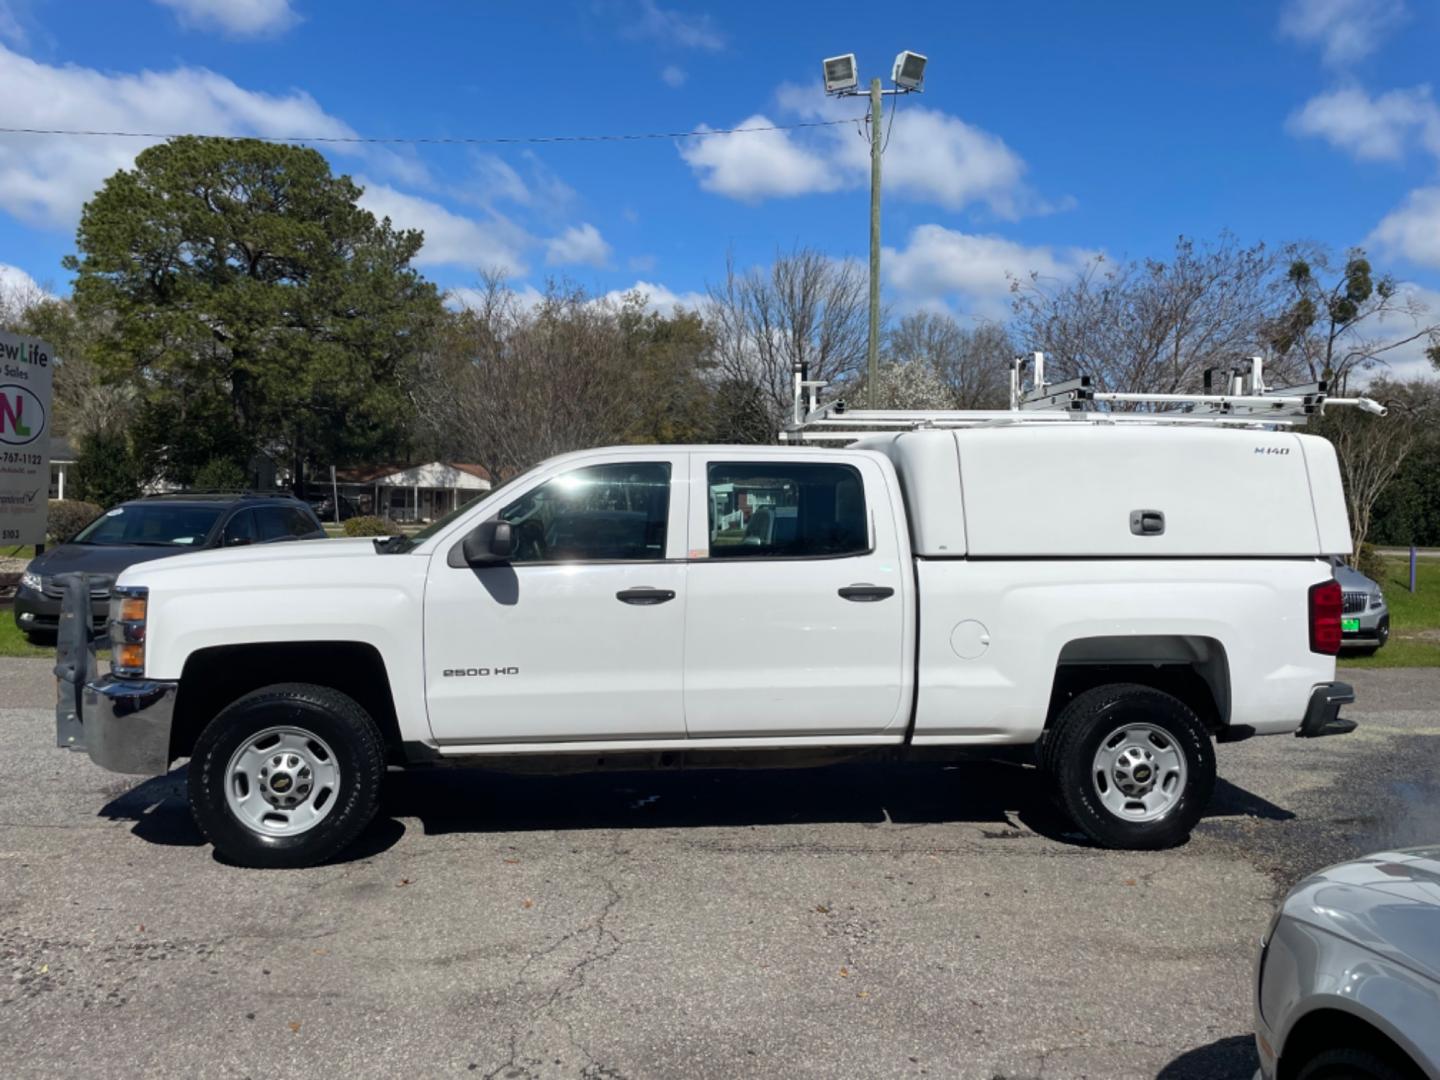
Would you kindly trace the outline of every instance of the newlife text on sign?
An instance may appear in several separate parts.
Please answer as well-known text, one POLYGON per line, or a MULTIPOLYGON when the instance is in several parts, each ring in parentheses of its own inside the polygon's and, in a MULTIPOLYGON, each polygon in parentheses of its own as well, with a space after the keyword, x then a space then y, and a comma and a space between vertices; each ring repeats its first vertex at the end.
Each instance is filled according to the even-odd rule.
POLYGON ((0 331, 0 545, 42 544, 46 534, 50 472, 50 426, 54 356, 49 346, 37 339, 0 331))

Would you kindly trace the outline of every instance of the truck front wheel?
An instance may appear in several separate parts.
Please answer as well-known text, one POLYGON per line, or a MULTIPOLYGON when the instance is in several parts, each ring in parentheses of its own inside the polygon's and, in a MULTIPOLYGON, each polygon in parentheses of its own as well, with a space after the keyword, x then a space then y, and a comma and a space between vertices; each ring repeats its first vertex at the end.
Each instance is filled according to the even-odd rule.
POLYGON ((333 689, 305 684, 278 684, 249 693, 224 709, 200 734, 191 757, 188 782, 190 804, 199 828, 223 858, 240 865, 264 868, 311 867, 334 857, 361 832, 376 812, 384 769, 384 742, 372 718, 351 698, 333 689))
POLYGON ((1174 846, 1186 840, 1211 798, 1216 778, 1215 754, 1209 733, 1194 711, 1176 697, 1139 684, 1113 684, 1094 688, 1076 696, 1060 713, 1047 737, 1042 757, 1063 809, 1087 836, 1104 847, 1149 850, 1174 846))

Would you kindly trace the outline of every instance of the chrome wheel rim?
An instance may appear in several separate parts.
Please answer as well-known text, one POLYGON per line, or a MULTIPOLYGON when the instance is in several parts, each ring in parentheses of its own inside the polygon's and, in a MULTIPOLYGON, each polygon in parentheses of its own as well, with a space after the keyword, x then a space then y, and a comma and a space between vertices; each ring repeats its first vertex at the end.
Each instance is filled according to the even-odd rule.
POLYGON ((298 727, 276 725, 249 736, 233 754, 225 772, 226 801, 231 812, 246 828, 263 837, 286 837, 308 832, 321 822, 335 806, 342 777, 332 749, 314 733, 298 727))
POLYGON ((1091 773, 1094 788, 1103 805, 1116 817, 1126 821, 1143 822, 1155 821, 1167 815, 1181 799, 1186 788, 1187 774, 1186 760, 1174 736, 1162 728, 1148 723, 1133 723, 1114 729, 1101 743, 1095 755, 1091 773))

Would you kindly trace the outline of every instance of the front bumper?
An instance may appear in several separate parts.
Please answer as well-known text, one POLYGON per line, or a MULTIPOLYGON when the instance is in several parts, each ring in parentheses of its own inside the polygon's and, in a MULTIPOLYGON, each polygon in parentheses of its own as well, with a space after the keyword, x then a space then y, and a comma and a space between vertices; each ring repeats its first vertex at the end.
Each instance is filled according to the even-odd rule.
MULTIPOLYGON (((58 631, 63 600, 23 586, 17 589, 13 604, 13 613, 16 626, 23 631, 33 633, 48 633, 58 631)), ((108 616, 108 595, 91 597, 91 625, 97 630, 103 628, 108 616)))
POLYGON ((57 678, 56 737, 58 747, 87 751, 94 764, 119 773, 154 775, 167 771, 170 760, 170 739, 178 682, 97 674, 96 637, 91 626, 89 582, 84 574, 65 574, 58 579, 65 592, 57 636, 57 657, 54 672, 57 678))
POLYGON ((156 775, 167 771, 170 761, 170 738, 178 683, 172 681, 118 678, 107 675, 85 684, 80 718, 84 747, 95 764, 117 773, 156 775))

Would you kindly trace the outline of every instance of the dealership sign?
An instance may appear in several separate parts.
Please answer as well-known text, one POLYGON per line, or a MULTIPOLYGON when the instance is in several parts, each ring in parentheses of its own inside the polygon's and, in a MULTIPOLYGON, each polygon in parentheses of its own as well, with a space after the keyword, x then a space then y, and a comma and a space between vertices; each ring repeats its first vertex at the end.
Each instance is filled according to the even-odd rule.
POLYGON ((49 459, 53 365, 56 361, 49 346, 31 337, 0 331, 0 546, 43 543, 46 532, 50 478, 49 459))

